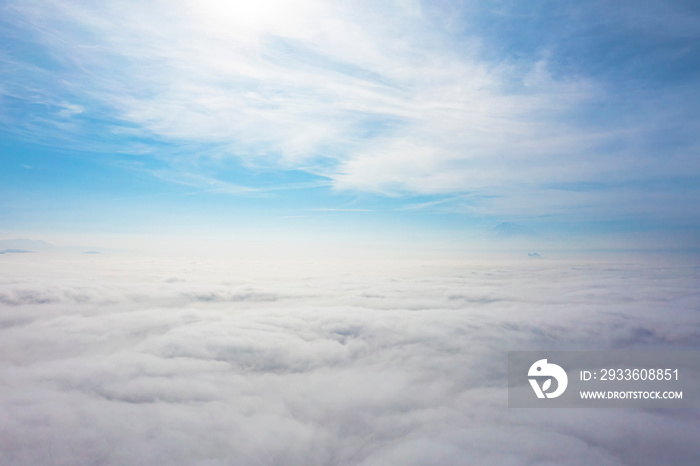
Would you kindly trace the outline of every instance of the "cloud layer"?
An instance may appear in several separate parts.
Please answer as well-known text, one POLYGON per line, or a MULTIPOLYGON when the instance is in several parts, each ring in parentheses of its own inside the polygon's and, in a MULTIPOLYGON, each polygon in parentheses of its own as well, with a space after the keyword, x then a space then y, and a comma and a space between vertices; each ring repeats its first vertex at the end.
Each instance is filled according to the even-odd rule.
POLYGON ((1 430, 0 460, 4 464, 377 464, 654 464, 687 463, 700 455, 697 442, 700 426, 694 413, 668 410, 508 410, 506 390, 506 351, 517 349, 699 349, 700 333, 696 315, 699 303, 697 267, 625 260, 618 263, 540 260, 527 262, 423 261, 410 263, 297 261, 272 263, 231 258, 212 260, 121 256, 2 256, 7 266, 0 278, 1 430))

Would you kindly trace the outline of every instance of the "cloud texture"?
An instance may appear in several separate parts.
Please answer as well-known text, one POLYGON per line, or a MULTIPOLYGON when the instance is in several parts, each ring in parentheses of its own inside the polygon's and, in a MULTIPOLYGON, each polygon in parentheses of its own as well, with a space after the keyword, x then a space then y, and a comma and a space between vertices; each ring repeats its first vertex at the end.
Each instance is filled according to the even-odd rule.
POLYGON ((497 216, 563 215, 579 220, 646 219, 697 224, 697 209, 687 199, 697 195, 697 115, 692 77, 697 75, 697 12, 680 2, 608 3, 543 2, 540 8, 533 4, 474 2, 327 2, 318 0, 238 2, 210 0, 164 2, 31 0, 7 2, 3 9, 7 41, 17 46, 4 50, 3 118, 16 133, 90 151, 139 155, 138 159, 122 158, 118 162, 168 181, 222 193, 242 195, 299 187, 298 182, 255 183, 230 173, 232 163, 254 170, 299 170, 307 177, 301 186, 332 186, 335 191, 447 197, 440 209, 497 216), (659 75, 662 69, 675 71, 673 76, 659 75))
POLYGON ((506 388, 506 351, 520 349, 698 349, 700 345, 698 267, 624 260, 617 263, 541 260, 525 262, 430 261, 404 262, 245 261, 232 257, 213 260, 122 256, 4 256, 0 288, 0 380, 0 463, 10 465, 33 464, 261 464, 364 464, 686 464, 700 455, 698 413, 667 410, 508 410, 506 388))

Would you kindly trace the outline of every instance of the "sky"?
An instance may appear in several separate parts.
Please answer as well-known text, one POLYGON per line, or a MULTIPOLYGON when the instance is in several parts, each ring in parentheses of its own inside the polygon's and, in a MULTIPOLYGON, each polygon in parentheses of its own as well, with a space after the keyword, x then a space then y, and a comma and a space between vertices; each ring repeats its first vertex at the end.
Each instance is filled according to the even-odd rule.
POLYGON ((0 5, 0 233, 4 238, 25 237, 67 244, 107 244, 132 236, 345 241, 433 241, 468 246, 493 236, 495 227, 504 223, 558 246, 698 248, 700 167, 699 157, 700 7, 693 1, 384 1, 284 1, 228 2, 215 0, 135 1, 4 0, 0 5))
POLYGON ((511 464, 624 465, 691 464, 700 457, 698 409, 508 409, 508 351, 697 351, 700 347, 700 131, 700 4, 694 1, 652 0, 586 1, 220 0, 0 0, 0 465, 382 465, 511 464))

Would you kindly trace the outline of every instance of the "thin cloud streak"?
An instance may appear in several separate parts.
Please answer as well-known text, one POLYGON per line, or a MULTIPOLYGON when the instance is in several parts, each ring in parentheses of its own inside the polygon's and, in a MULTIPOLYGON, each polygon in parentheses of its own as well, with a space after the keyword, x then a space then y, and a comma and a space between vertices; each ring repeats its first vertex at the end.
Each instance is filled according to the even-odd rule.
POLYGON ((376 210, 372 209, 367 209, 347 208, 315 208, 310 210, 315 211, 321 211, 342 212, 372 212, 376 210))

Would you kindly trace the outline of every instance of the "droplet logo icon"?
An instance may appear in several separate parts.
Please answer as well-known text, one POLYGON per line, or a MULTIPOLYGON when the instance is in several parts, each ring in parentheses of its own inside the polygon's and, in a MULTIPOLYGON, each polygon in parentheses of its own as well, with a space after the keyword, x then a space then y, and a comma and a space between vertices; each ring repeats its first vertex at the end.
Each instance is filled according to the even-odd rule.
POLYGON ((547 359, 542 359, 535 362, 530 368, 528 372, 529 382, 538 398, 555 398, 564 393, 568 384, 568 378, 566 372, 558 365, 547 362, 547 359), (551 387, 553 378, 557 381, 556 389, 551 392, 547 392, 551 387), (538 380, 547 377, 540 388, 538 380))

